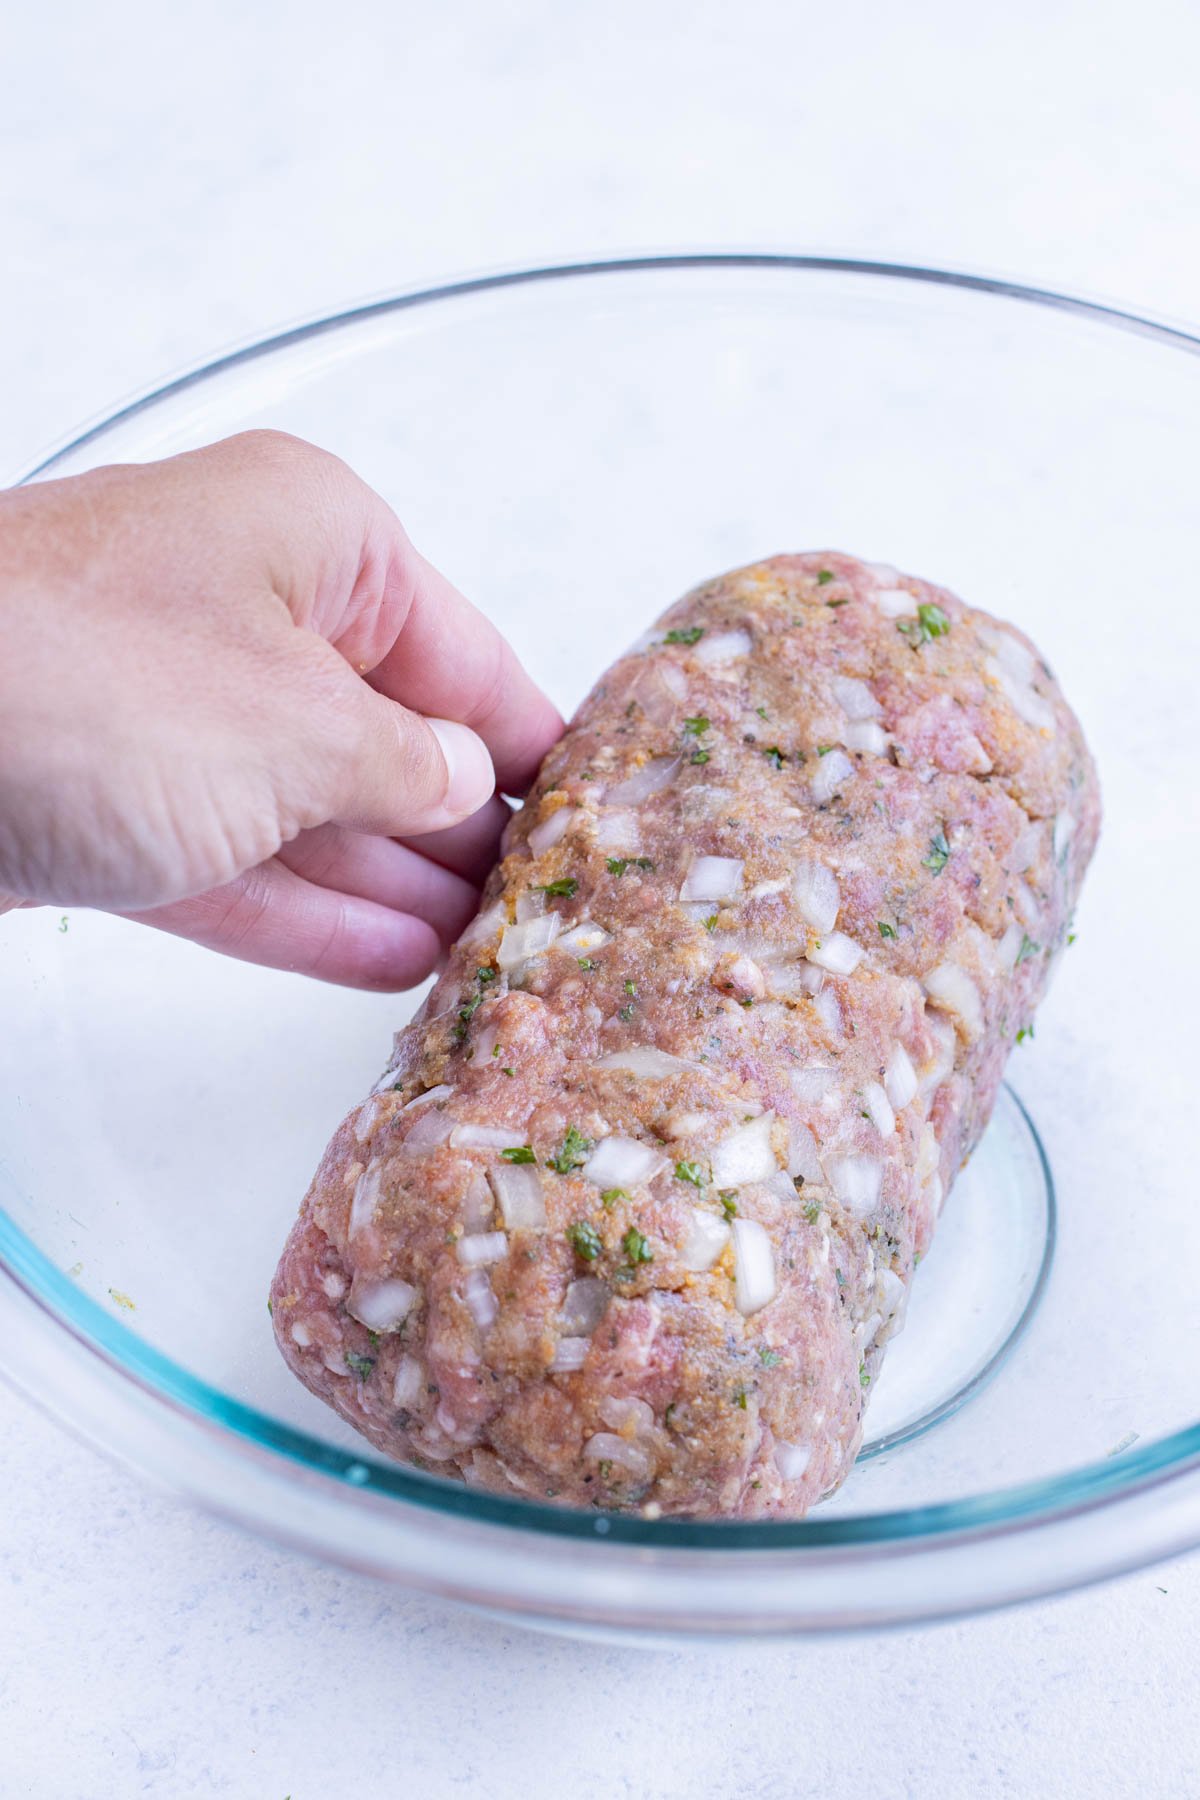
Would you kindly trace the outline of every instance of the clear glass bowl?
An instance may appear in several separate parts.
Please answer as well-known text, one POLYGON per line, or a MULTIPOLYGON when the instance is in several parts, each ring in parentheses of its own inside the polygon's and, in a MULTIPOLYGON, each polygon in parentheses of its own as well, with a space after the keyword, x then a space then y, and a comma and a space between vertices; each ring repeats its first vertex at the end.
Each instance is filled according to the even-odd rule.
POLYGON ((550 1626, 666 1636, 854 1629, 976 1610, 1134 1566, 1200 1540, 1197 1270, 1200 1254, 1191 1099, 1197 812, 1191 766, 1200 650, 1200 517, 1194 499, 1200 380, 1194 337, 1097 306, 980 279, 818 258, 690 256, 529 271, 383 300, 224 357, 125 407, 29 472, 31 478, 168 454, 250 425, 277 425, 336 449, 391 500, 424 550, 501 623, 539 678, 567 708, 664 604, 706 574, 781 550, 834 545, 933 577, 1029 630, 1056 668, 1096 750, 1107 825, 1056 991, 1009 1077, 1037 1126, 1058 1193, 1057 1254, 1047 1280, 1054 1202, 1037 1140, 1011 1095, 951 1199, 872 1407, 872 1446, 835 1500, 798 1524, 659 1521, 566 1512, 488 1496, 383 1463, 289 1377, 272 1347, 264 1301, 274 1259, 330 1129, 375 1077, 409 1001, 339 991, 232 963, 103 915, 26 912, 0 920, 0 1359, 15 1381, 91 1440, 231 1518, 318 1555, 550 1626))

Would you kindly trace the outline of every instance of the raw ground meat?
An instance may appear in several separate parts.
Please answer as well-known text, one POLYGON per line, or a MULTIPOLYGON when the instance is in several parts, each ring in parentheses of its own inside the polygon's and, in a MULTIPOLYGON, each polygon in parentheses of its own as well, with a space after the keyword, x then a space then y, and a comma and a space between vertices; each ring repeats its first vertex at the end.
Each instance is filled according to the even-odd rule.
POLYGON ((577 1505, 696 1515, 799 1515, 843 1481, 861 1441, 864 1406, 952 1180, 986 1125, 1007 1055, 1044 992, 1099 832, 1098 784, 1079 726, 1029 640, 930 584, 837 553, 774 557, 696 588, 603 677, 546 761, 469 927, 374 1094, 345 1120, 329 1147, 280 1262, 271 1295, 276 1340, 294 1372, 389 1456, 493 1489, 577 1505))

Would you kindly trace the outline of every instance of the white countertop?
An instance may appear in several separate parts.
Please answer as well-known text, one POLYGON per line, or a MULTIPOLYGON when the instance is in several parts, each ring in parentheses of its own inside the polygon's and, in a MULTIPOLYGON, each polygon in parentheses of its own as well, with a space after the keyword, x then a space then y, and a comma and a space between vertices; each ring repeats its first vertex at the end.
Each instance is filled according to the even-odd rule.
MULTIPOLYGON (((556 6, 404 8, 375 0, 179 6, 63 4, 8 20, 0 69, 0 217, 6 278, 0 290, 0 469, 14 470, 88 414, 183 363, 296 316, 449 272, 608 250, 683 246, 823 249, 987 268, 1200 321, 1200 132, 1195 97, 1200 11, 1155 0, 1136 11, 1073 0, 1020 0, 985 15, 947 0, 823 10, 807 4, 556 6)), ((1058 1602, 922 1632, 755 1651, 645 1653, 533 1636, 325 1569, 260 1544, 115 1471, 0 1388, 0 1800, 209 1795, 321 1800, 356 1788, 382 1795, 743 1799, 1200 1794, 1200 1730, 1193 1696, 1200 1639, 1200 1559, 1194 1556, 1058 1602)))

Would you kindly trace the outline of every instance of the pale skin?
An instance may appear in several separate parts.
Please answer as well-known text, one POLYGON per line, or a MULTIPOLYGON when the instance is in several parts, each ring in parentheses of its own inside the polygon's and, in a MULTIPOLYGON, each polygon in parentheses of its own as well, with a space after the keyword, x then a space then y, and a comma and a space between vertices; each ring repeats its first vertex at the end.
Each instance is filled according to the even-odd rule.
POLYGON ((0 906, 86 906, 128 916, 240 958, 365 989, 404 989, 427 976, 471 916, 509 811, 500 794, 523 794, 563 723, 493 625, 414 549, 391 509, 334 456, 276 432, 251 432, 164 462, 115 467, 0 494, 0 906))

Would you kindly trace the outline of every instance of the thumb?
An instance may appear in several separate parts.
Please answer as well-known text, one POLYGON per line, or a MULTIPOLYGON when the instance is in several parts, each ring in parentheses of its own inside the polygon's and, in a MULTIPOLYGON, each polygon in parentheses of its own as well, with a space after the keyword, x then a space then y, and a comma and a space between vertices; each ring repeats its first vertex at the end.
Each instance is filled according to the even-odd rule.
POLYGON ((495 791, 495 775, 489 752, 479 735, 458 721, 426 718, 377 692, 347 669, 347 704, 358 716, 358 744, 329 815, 332 822, 354 829, 393 837, 440 831, 465 819, 485 804, 495 791))

